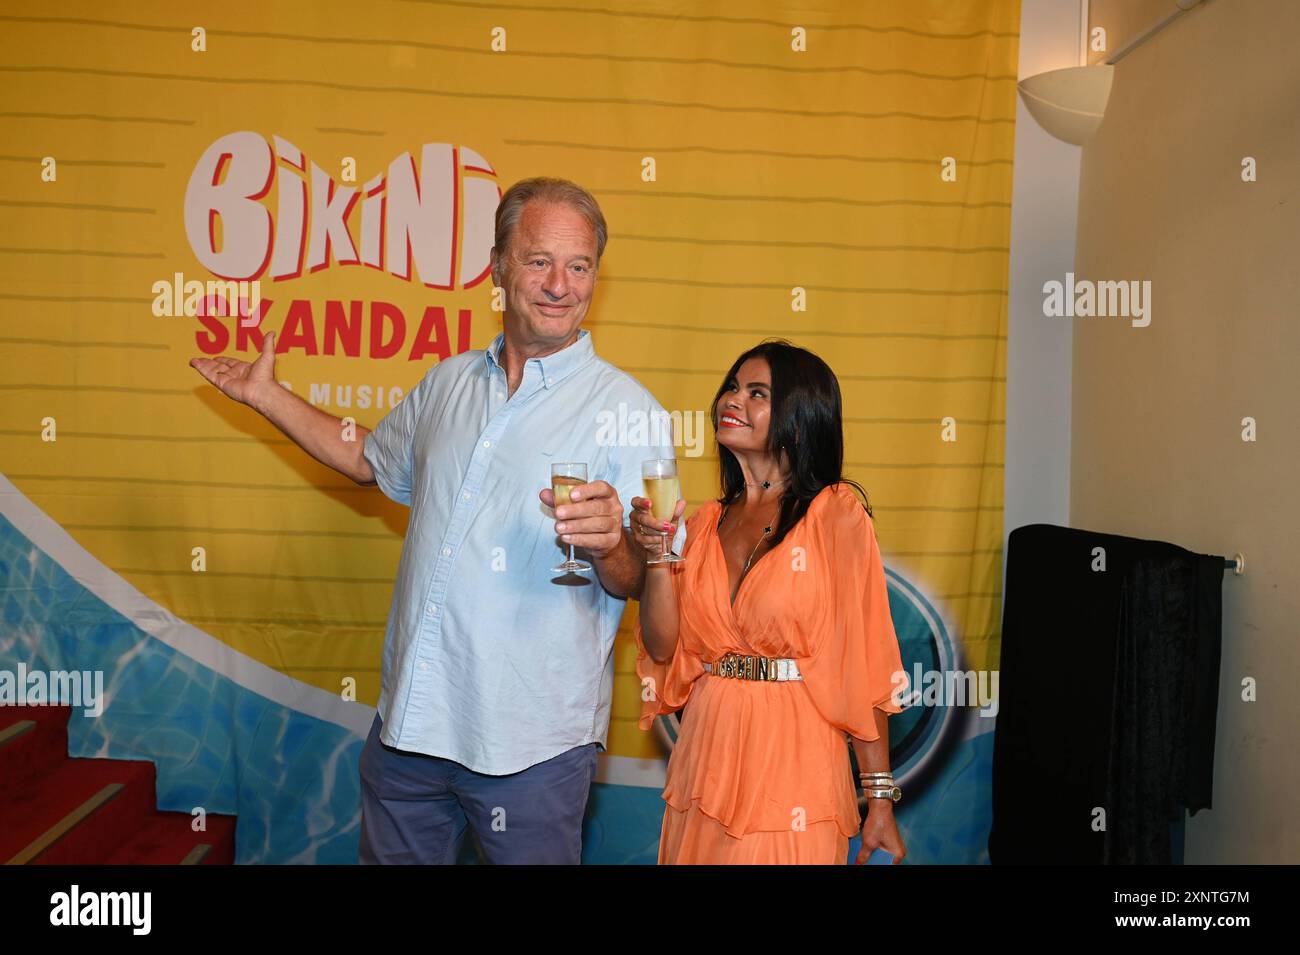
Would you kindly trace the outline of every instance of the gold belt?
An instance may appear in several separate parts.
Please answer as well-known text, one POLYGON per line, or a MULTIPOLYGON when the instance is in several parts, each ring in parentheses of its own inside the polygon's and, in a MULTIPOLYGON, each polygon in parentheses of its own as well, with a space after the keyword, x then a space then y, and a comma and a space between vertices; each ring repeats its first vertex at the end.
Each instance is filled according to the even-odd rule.
POLYGON ((791 659, 727 653, 719 660, 713 663, 707 662, 703 664, 705 672, 722 677, 749 680, 759 680, 777 682, 802 680, 795 660, 791 659))

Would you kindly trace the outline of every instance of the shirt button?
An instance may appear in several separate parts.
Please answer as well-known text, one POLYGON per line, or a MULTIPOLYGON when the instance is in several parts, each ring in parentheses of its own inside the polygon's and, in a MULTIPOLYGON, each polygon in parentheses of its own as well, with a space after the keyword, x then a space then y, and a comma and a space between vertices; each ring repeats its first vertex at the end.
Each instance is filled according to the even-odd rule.
POLYGON ((438 606, 434 603, 428 603, 428 610, 430 614, 436 615, 438 612, 438 606))
POLYGON ((468 492, 464 492, 462 495, 462 499, 468 502, 471 498, 471 494, 468 492))
POLYGON ((548 387, 553 385, 554 383, 553 379, 549 378, 546 379, 546 384, 548 387))
POLYGON ((483 447, 486 448, 490 448, 491 446, 491 441, 486 439, 483 443, 483 447))
POLYGON ((452 553, 452 549, 449 547, 443 547, 442 552, 443 556, 450 556, 452 553))
POLYGON ((422 671, 427 671, 428 667, 427 662, 423 661, 419 661, 418 665, 418 669, 422 671))

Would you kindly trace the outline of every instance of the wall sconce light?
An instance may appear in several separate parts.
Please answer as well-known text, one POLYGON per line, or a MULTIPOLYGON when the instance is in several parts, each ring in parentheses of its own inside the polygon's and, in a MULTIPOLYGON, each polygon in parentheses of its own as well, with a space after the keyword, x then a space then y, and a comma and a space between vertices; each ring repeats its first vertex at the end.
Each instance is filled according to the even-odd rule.
MULTIPOLYGON (((1028 111, 1049 134, 1065 142, 1082 146, 1101 124, 1109 98, 1113 78, 1114 64, 1198 4, 1202 0, 1172 0, 1173 9, 1159 21, 1132 39, 1103 63, 1063 68, 1034 75, 1018 82, 1018 89, 1028 111)), ((1088 22, 1088 2, 1084 0, 1081 7, 1081 60, 1086 58, 1086 38, 1088 22)))
POLYGON ((1054 70, 1028 77, 1018 83, 1020 94, 1029 112, 1046 131, 1056 138, 1075 145, 1083 145, 1101 124, 1109 97, 1115 68, 1107 63, 1054 70))

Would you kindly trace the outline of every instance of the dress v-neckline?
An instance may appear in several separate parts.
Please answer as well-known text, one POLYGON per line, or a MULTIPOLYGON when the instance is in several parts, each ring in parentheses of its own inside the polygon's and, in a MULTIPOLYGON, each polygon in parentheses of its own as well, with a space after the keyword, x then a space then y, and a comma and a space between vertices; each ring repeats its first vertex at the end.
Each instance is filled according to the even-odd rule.
POLYGON ((759 564, 775 550, 775 546, 771 547, 753 562, 747 570, 743 569, 737 586, 735 595, 732 599, 730 585, 730 574, 725 551, 721 543, 719 525, 726 511, 723 506, 718 520, 714 525, 713 532, 715 543, 715 548, 722 561, 722 572, 723 585, 729 600, 729 611, 734 613, 746 583, 755 573, 759 564))
MULTIPOLYGON (((820 490, 809 503, 804 515, 792 526, 781 541, 771 547, 750 566, 748 572, 743 572, 737 586, 735 598, 729 600, 729 611, 734 618, 734 612, 745 589, 745 585, 757 570, 759 565, 772 554, 780 546, 790 540, 796 532, 813 514, 813 508, 826 493, 833 493, 833 485, 827 485, 820 490)), ((714 522, 712 531, 715 541, 715 550, 722 563, 722 584, 725 593, 730 599, 730 577, 725 550, 722 548, 719 526, 727 508, 719 502, 719 518, 714 522)))

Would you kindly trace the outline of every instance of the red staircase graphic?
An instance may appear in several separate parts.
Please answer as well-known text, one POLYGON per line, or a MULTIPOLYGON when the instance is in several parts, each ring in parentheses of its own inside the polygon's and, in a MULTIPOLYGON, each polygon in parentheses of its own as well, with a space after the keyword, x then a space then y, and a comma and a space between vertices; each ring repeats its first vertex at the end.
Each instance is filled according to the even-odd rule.
POLYGON ((156 810, 156 765, 150 761, 69 758, 68 751, 68 723, 72 707, 50 706, 0 706, 0 864, 199 864, 210 865, 233 864, 235 855, 235 816, 206 814, 206 831, 194 832, 190 814, 156 810))

